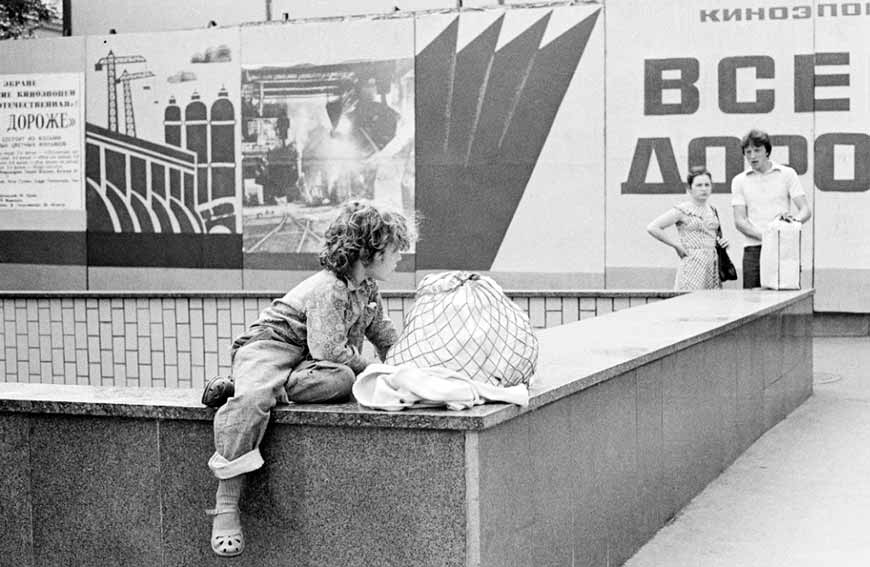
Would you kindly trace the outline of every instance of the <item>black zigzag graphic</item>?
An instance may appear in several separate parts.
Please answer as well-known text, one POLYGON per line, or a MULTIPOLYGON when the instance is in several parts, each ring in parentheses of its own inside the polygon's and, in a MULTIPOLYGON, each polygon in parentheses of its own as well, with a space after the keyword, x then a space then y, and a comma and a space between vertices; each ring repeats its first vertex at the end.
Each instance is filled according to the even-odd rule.
POLYGON ((498 19, 457 54, 458 17, 416 57, 416 183, 417 205, 424 217, 421 238, 417 248, 417 269, 490 269, 515 212, 596 23, 598 10, 542 48, 538 48, 553 14, 552 10, 499 50, 495 51, 504 16, 498 19))

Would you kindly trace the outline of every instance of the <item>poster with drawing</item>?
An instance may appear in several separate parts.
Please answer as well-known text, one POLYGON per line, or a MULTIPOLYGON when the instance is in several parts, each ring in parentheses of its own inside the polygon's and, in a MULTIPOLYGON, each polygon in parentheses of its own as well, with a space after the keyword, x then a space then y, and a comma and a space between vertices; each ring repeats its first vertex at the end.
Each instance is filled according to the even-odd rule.
POLYGON ((235 165, 238 134, 238 84, 231 79, 238 74, 238 30, 203 30, 154 34, 131 34, 88 38, 86 158, 88 232, 191 234, 230 234, 240 232, 238 173, 235 165))
POLYGON ((368 199, 404 211, 409 217, 414 215, 414 79, 412 19, 407 18, 295 23, 254 27, 242 29, 241 102, 241 162, 243 193, 243 245, 247 267, 306 269, 315 267, 325 230, 341 205, 349 199, 368 199))

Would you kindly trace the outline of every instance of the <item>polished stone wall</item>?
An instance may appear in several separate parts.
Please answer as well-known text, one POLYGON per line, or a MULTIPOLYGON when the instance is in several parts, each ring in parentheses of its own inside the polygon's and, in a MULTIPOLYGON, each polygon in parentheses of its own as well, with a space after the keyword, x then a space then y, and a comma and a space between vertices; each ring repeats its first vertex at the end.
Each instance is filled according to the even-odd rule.
POLYGON ((754 442, 812 394, 812 301, 805 300, 627 371, 498 426, 472 435, 478 436, 479 535, 480 566, 591 566, 620 565, 754 442))

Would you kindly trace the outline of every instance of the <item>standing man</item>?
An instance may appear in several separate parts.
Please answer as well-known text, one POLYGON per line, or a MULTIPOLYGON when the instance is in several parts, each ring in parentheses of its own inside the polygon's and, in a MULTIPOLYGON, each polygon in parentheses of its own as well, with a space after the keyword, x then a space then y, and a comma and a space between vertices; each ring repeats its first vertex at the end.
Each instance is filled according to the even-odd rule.
POLYGON ((742 138, 741 146, 749 169, 734 177, 731 184, 732 200, 735 226, 746 238, 743 259, 743 289, 760 288, 760 259, 762 232, 768 223, 776 219, 796 220, 805 223, 811 218, 812 213, 804 190, 794 169, 770 160, 771 142, 767 133, 757 129, 753 129, 742 138), (790 211, 792 201, 798 212, 793 215, 790 211))

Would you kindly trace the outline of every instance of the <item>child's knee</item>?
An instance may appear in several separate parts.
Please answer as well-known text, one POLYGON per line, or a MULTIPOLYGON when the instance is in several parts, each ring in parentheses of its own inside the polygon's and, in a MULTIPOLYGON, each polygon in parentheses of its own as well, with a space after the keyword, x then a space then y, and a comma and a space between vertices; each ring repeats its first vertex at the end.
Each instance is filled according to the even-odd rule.
POLYGON ((345 365, 328 361, 306 361, 294 370, 287 384, 287 393, 290 401, 302 403, 330 402, 339 401, 349 398, 355 378, 355 374, 351 368, 345 365))
POLYGON ((334 376, 336 381, 346 386, 349 393, 356 376, 353 370, 348 366, 341 364, 336 364, 333 370, 334 376))
POLYGON ((336 375, 335 377, 337 390, 339 393, 338 397, 341 399, 346 399, 350 397, 355 379, 355 373, 350 367, 343 365, 338 365, 341 367, 336 369, 336 375))

